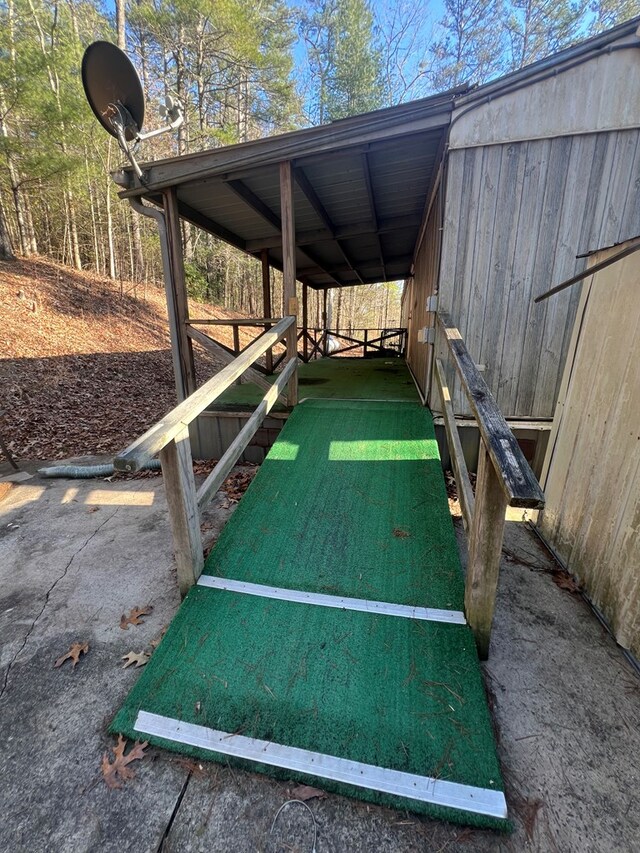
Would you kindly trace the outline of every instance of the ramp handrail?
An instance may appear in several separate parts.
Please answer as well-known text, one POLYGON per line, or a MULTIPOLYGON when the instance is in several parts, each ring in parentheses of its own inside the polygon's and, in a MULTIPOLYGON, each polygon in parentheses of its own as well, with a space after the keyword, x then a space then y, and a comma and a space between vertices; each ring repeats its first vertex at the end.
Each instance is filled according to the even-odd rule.
POLYGON ((441 398, 447 440, 457 483, 464 523, 469 535, 469 553, 465 586, 465 606, 466 618, 474 633, 480 657, 486 659, 488 654, 502 548, 506 510, 508 506, 529 509, 542 509, 545 502, 544 494, 517 441, 466 347, 460 333, 447 313, 438 311, 436 316, 463 388, 474 414, 480 434, 480 443, 475 498, 472 489, 463 454, 442 361, 436 357, 434 366, 436 382, 441 398))
MULTIPOLYGON (((136 472, 159 453, 173 537, 179 589, 183 597, 196 581, 202 571, 204 559, 200 526, 200 513, 218 490, 278 399, 289 385, 296 382, 297 356, 292 354, 284 369, 267 389, 261 402, 198 490, 196 491, 188 426, 237 379, 249 370, 254 362, 295 324, 296 318, 292 315, 279 320, 217 374, 183 401, 115 458, 114 463, 116 470, 136 472)), ((289 396, 295 403, 295 392, 289 396)))
POLYGON ((114 463, 116 470, 131 472, 138 471, 155 456, 174 438, 181 432, 255 362, 268 349, 279 341, 288 328, 295 324, 295 316, 289 316, 282 319, 269 330, 265 332, 236 358, 167 414, 164 418, 152 427, 115 458, 114 463))

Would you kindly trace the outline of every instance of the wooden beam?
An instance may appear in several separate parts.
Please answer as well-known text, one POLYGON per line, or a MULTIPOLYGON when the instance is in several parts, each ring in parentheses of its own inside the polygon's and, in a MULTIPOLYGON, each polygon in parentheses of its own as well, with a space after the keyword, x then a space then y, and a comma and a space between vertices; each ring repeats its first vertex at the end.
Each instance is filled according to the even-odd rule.
POLYGON ((153 426, 114 459, 114 468, 133 473, 141 468, 174 438, 218 397, 262 355, 267 349, 275 344, 292 328, 295 338, 295 323, 293 318, 285 317, 276 326, 265 332, 241 354, 187 398, 180 403, 159 422, 153 426))
POLYGON ((308 286, 304 283, 302 286, 302 322, 303 344, 303 359, 306 364, 309 360, 308 349, 308 286))
POLYGON ((240 180, 230 180, 225 182, 233 191, 240 198, 262 218, 277 230, 281 231, 281 220, 255 193, 240 180))
POLYGON ((470 530, 474 513, 475 500, 457 427, 449 389, 447 385, 443 364, 440 359, 435 359, 435 365, 436 379, 442 405, 443 417, 449 450, 456 481, 465 530, 470 530))
POLYGON ((437 317, 451 353, 464 390, 476 418, 480 432, 510 506, 537 509, 543 508, 545 501, 544 495, 511 430, 507 424, 489 389, 466 348, 459 331, 446 313, 438 312, 437 317))
POLYGON ((255 434, 265 418, 269 413, 280 396, 285 390, 287 384, 297 367, 296 361, 290 360, 275 382, 234 440, 200 488, 197 494, 197 504, 201 512, 218 490, 255 434))
POLYGON ((308 179, 302 168, 298 167, 294 171, 295 180, 310 204, 327 229, 332 235, 340 251, 349 267, 355 274, 362 284, 362 279, 353 261, 345 249, 342 241, 336 238, 336 229, 326 209, 320 200, 314 188, 308 179))
MULTIPOLYGON (((263 295, 263 309, 265 316, 271 315, 271 281, 270 272, 269 253, 267 249, 262 249, 261 254, 262 287, 263 295)), ((268 375, 273 373, 273 350, 269 349, 265 355, 265 364, 268 375)))
POLYGON ((202 570, 204 564, 198 507, 193 469, 188 427, 182 427, 160 451, 160 459, 173 539, 174 554, 177 568, 177 578, 181 596, 184 597, 197 580, 202 570))
MULTIPOLYGON (((189 327, 187 330, 189 337, 214 354, 225 364, 232 364, 237 355, 231 351, 200 331, 189 327)), ((247 381, 255 384, 263 390, 267 390, 272 386, 254 367, 248 367, 243 374, 247 381)))
POLYGON ((179 394, 179 401, 189 396, 196 388, 196 374, 191 341, 187 335, 185 323, 189 320, 188 303, 184 265, 180 218, 175 188, 170 188, 164 194, 163 199, 165 215, 167 243, 171 278, 171 286, 177 330, 177 340, 171 344, 177 348, 181 372, 179 394))
MULTIPOLYGON (((366 221, 348 225, 335 227, 335 234, 326 228, 314 229, 297 233, 296 238, 297 245, 301 247, 310 244, 332 241, 336 239, 343 240, 366 236, 373 234, 371 218, 366 221)), ((415 229, 419 223, 417 217, 413 215, 405 215, 379 221, 377 233, 382 234, 415 229)), ((253 253, 266 249, 280 248, 281 242, 279 236, 267 236, 246 241, 246 251, 253 253)))
POLYGON ((387 280, 387 275, 385 261, 383 253, 381 240, 379 234, 378 217, 372 185, 368 155, 365 151, 362 155, 362 160, 363 172, 367 194, 370 212, 375 231, 380 262, 384 279, 387 280))
POLYGON ((469 540, 469 553, 465 587, 465 616, 474 634, 480 660, 486 660, 488 656, 502 548, 507 498, 485 443, 481 439, 476 490, 476 503, 469 540))
MULTIPOLYGON (((287 330, 286 338, 287 352, 287 361, 297 359, 296 329, 297 325, 297 310, 292 310, 296 305, 296 265, 295 220, 292 165, 290 161, 280 162, 280 189, 282 236, 283 274, 283 314, 293 316, 294 321, 287 330)), ((294 371, 287 387, 287 398, 289 406, 296 406, 298 399, 298 380, 297 371, 294 371)))

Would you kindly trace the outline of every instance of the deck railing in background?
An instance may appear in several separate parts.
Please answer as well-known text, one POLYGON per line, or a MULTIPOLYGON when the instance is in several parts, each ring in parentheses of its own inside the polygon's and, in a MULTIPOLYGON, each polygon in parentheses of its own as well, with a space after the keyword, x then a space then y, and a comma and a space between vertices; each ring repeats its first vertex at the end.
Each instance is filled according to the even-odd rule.
POLYGON ((501 557, 506 510, 508 506, 533 509, 544 508, 544 495, 512 432, 466 347, 459 331, 446 313, 438 312, 437 318, 448 347, 448 353, 454 365, 477 422, 480 434, 480 447, 475 497, 471 485, 460 442, 443 363, 438 357, 435 361, 435 374, 441 398, 446 434, 458 489, 463 518, 469 537, 469 549, 465 591, 465 609, 467 621, 473 630, 481 659, 486 659, 488 654, 501 557))
POLYGON ((196 491, 188 426, 218 397, 241 376, 252 370, 251 365, 283 337, 296 321, 294 316, 270 320, 274 325, 234 358, 215 376, 180 403, 161 420, 114 459, 114 468, 128 472, 138 471, 159 453, 172 530, 180 593, 184 596, 200 575, 204 561, 200 527, 200 513, 222 484, 257 431, 264 419, 290 382, 295 380, 298 361, 294 350, 283 370, 272 384, 260 377, 267 387, 262 401, 202 485, 196 491))
MULTIPOLYGON (((400 357, 405 354, 407 335, 406 328, 366 328, 330 329, 311 327, 306 329, 298 327, 297 332, 298 356, 305 363, 323 357, 341 356, 347 353, 363 357, 392 355, 400 357)), ((225 354, 231 358, 243 352, 240 341, 240 329, 263 328, 268 331, 277 320, 273 318, 248 318, 244 319, 190 319, 186 321, 187 335, 200 344, 224 359, 225 354), (197 326, 218 327, 232 328, 233 348, 196 328, 197 326)), ((255 363, 251 380, 261 384, 254 373, 272 374, 286 357, 286 349, 275 353, 271 347, 265 354, 265 365, 255 363)))

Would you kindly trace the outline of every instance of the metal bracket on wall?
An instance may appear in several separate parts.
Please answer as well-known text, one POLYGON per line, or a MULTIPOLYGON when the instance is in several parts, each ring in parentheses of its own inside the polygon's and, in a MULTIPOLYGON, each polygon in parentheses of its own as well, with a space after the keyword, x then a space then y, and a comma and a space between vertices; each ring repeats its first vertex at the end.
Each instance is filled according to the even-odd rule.
POLYGON ((438 306, 438 294, 427 297, 426 306, 426 312, 436 313, 438 306))
POLYGON ((420 343, 433 344, 435 343, 435 327, 425 327, 418 330, 418 340, 420 343))

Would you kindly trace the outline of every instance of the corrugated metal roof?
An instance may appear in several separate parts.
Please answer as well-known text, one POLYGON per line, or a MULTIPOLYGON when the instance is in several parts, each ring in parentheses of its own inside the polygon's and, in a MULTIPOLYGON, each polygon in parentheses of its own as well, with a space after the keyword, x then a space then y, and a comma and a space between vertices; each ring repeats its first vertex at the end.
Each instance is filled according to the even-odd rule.
POLYGON ((333 124, 144 165, 145 187, 128 171, 131 186, 121 196, 138 195, 158 203, 164 190, 175 186, 181 216, 256 257, 267 249, 271 265, 281 267, 279 162, 292 160, 295 180, 294 199, 298 277, 313 287, 346 286, 408 277, 423 213, 441 159, 454 98, 462 89, 438 96, 338 121, 333 124))

